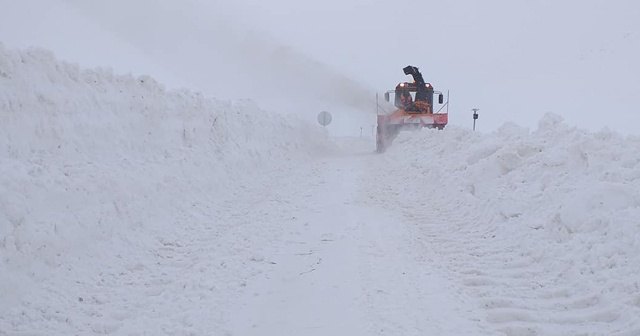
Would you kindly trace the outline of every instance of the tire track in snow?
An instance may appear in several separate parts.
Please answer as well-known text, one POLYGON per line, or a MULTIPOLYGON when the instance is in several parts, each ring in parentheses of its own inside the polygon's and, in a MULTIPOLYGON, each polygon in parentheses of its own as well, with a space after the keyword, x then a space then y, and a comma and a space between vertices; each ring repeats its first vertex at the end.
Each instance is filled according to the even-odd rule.
MULTIPOLYGON (((414 224, 414 234, 423 238, 424 248, 431 253, 429 260, 446 270, 449 280, 477 301, 477 311, 484 311, 485 319, 497 333, 512 336, 562 335, 611 335, 628 336, 640 334, 640 327, 637 317, 640 313, 638 281, 635 285, 612 280, 611 275, 620 274, 621 279, 628 278, 629 268, 614 268, 612 273, 593 274, 596 265, 589 265, 595 261, 587 256, 576 259, 576 254, 536 223, 523 225, 517 216, 511 217, 498 213, 492 200, 478 197, 475 192, 461 188, 465 182, 448 176, 447 167, 427 160, 424 164, 408 168, 403 156, 390 150, 386 155, 373 159, 370 165, 376 167, 378 184, 372 186, 381 195, 379 204, 390 211, 399 210, 414 224), (621 296, 627 297, 626 302, 610 299, 621 296), (413 168, 415 179, 407 178, 413 168)), ((591 248, 585 241, 585 254, 591 248)))
POLYGON ((482 335, 483 330, 458 291, 427 262, 402 218, 386 211, 370 201, 376 197, 367 186, 372 180, 365 155, 339 155, 335 157, 325 157, 307 167, 300 167, 310 172, 295 183, 300 190, 306 190, 309 197, 299 199, 297 207, 286 206, 278 210, 293 214, 296 220, 280 227, 283 231, 282 240, 275 242, 274 249, 265 256, 275 262, 264 275, 251 280, 243 297, 231 310, 235 312, 228 327, 228 335, 379 335, 469 334, 482 335))
POLYGON ((227 335, 323 335, 336 334, 365 335, 366 322, 361 293, 363 286, 358 273, 360 262, 357 253, 357 233, 349 203, 353 187, 349 180, 337 186, 335 177, 343 173, 349 174, 348 168, 339 168, 321 160, 302 167, 286 186, 282 184, 276 193, 290 194, 287 201, 274 210, 289 214, 294 220, 284 223, 264 223, 264 225, 280 230, 280 234, 275 241, 271 241, 265 253, 267 258, 273 262, 263 276, 253 279, 248 285, 244 295, 232 308, 227 330, 227 335))
MULTIPOLYGON (((587 288, 574 283, 565 283, 556 271, 539 265, 539 259, 525 252, 513 243, 512 236, 500 236, 492 234, 488 237, 485 232, 475 232, 471 230, 450 230, 453 223, 460 223, 470 220, 453 216, 443 220, 435 220, 420 223, 419 232, 427 232, 434 237, 448 237, 444 238, 431 238, 429 242, 441 261, 451 272, 450 280, 459 284, 471 295, 478 299, 478 308, 486 310, 486 320, 496 325, 498 331, 511 336, 546 335, 559 332, 563 335, 584 335, 580 330, 590 329, 597 330, 601 324, 613 323, 621 314, 606 302, 601 302, 591 294, 581 295, 579 290, 587 288)), ((550 253, 562 258, 561 251, 550 251, 550 253)), ((447 206, 433 202, 436 207, 447 206)), ((477 225, 475 221, 467 225, 477 225)))

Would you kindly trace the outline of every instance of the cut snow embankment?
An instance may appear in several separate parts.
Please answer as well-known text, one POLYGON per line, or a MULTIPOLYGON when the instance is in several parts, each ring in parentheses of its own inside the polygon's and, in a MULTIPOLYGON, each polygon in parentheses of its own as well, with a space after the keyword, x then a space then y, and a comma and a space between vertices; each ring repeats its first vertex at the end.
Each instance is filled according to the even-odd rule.
POLYGON ((590 133, 568 127, 559 116, 548 115, 540 121, 538 129, 532 132, 509 123, 494 133, 483 134, 453 127, 444 130, 401 134, 382 159, 388 168, 379 172, 380 188, 384 207, 400 209, 413 221, 430 254, 428 258, 450 271, 452 281, 466 289, 466 294, 478 299, 478 307, 486 312, 486 319, 506 335, 640 335, 640 160, 640 139, 621 136, 609 131, 590 133))
POLYGON ((244 223, 241 202, 257 203, 256 195, 265 195, 290 168, 324 146, 325 134, 316 127, 261 110, 250 102, 231 103, 212 100, 196 93, 167 91, 150 77, 117 76, 105 69, 83 70, 73 65, 57 61, 51 53, 37 49, 22 51, 7 50, 0 44, 0 261, 0 330, 33 332, 44 330, 66 334, 82 331, 99 332, 118 331, 126 318, 128 330, 166 332, 197 317, 174 316, 179 322, 172 321, 162 314, 162 300, 152 301, 168 284, 167 273, 180 272, 181 232, 199 229, 210 239, 192 243, 207 256, 198 267, 210 269, 230 267, 206 279, 184 279, 185 286, 172 304, 174 311, 191 309, 190 295, 203 288, 221 294, 208 305, 224 304, 224 296, 233 294, 240 280, 248 277, 253 270, 244 264, 250 257, 249 242, 234 234, 244 223), (160 265, 143 278, 138 272, 150 264, 160 265), (159 322, 138 326, 155 315, 159 322), (126 288, 131 292, 112 292, 107 288, 126 288), (224 263, 235 258, 242 261, 224 263))

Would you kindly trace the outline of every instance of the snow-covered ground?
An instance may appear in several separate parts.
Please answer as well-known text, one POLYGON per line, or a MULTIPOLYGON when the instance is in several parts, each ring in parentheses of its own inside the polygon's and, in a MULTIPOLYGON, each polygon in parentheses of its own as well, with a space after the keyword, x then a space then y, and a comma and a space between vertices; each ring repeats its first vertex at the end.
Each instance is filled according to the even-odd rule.
POLYGON ((168 91, 150 77, 119 76, 106 69, 86 70, 58 61, 44 50, 12 51, 0 48, 0 335, 426 335, 640 335, 640 158, 638 138, 625 138, 613 132, 590 133, 568 127, 557 115, 547 114, 534 131, 507 124, 494 133, 484 134, 453 126, 444 130, 402 134, 384 155, 375 154, 372 138, 329 138, 320 126, 260 109, 250 101, 235 102, 219 101, 186 91, 168 91))
POLYGON ((428 262, 448 271, 449 278, 461 292, 475 299, 478 308, 483 310, 484 320, 508 335, 640 335, 640 183, 640 138, 623 137, 607 130, 590 134, 566 125, 559 116, 548 114, 541 121, 533 132, 509 123, 490 135, 452 127, 443 132, 427 132, 420 136, 402 134, 382 160, 378 176, 379 181, 390 175, 396 177, 378 186, 380 207, 402 211, 414 228, 415 236, 423 241, 428 262))

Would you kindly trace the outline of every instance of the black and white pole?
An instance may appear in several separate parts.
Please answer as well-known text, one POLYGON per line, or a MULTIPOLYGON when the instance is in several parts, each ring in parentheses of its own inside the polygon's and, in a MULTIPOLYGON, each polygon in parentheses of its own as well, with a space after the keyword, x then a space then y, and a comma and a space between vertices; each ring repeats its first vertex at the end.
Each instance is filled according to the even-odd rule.
POLYGON ((473 110, 472 108, 473 114, 473 129, 475 132, 476 120, 478 119, 478 115, 477 111, 479 110, 478 108, 474 108, 473 110))

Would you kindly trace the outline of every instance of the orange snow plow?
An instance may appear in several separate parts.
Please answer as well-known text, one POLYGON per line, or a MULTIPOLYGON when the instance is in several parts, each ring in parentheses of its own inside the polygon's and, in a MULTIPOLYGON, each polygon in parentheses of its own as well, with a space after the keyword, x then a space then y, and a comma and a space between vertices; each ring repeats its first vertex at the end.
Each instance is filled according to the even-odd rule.
POLYGON ((442 130, 448 122, 448 101, 435 113, 433 109, 434 101, 434 96, 438 94, 438 104, 443 105, 443 93, 439 91, 435 91, 431 84, 425 82, 418 68, 413 66, 408 66, 402 69, 406 75, 412 75, 414 83, 403 82, 398 84, 395 90, 385 92, 385 101, 390 102, 390 93, 394 93, 394 105, 397 109, 391 113, 380 113, 380 106, 378 103, 376 142, 376 149, 379 153, 384 152, 400 132, 406 130, 417 130, 424 127, 442 130), (440 112, 446 106, 447 108, 446 112, 440 112))

